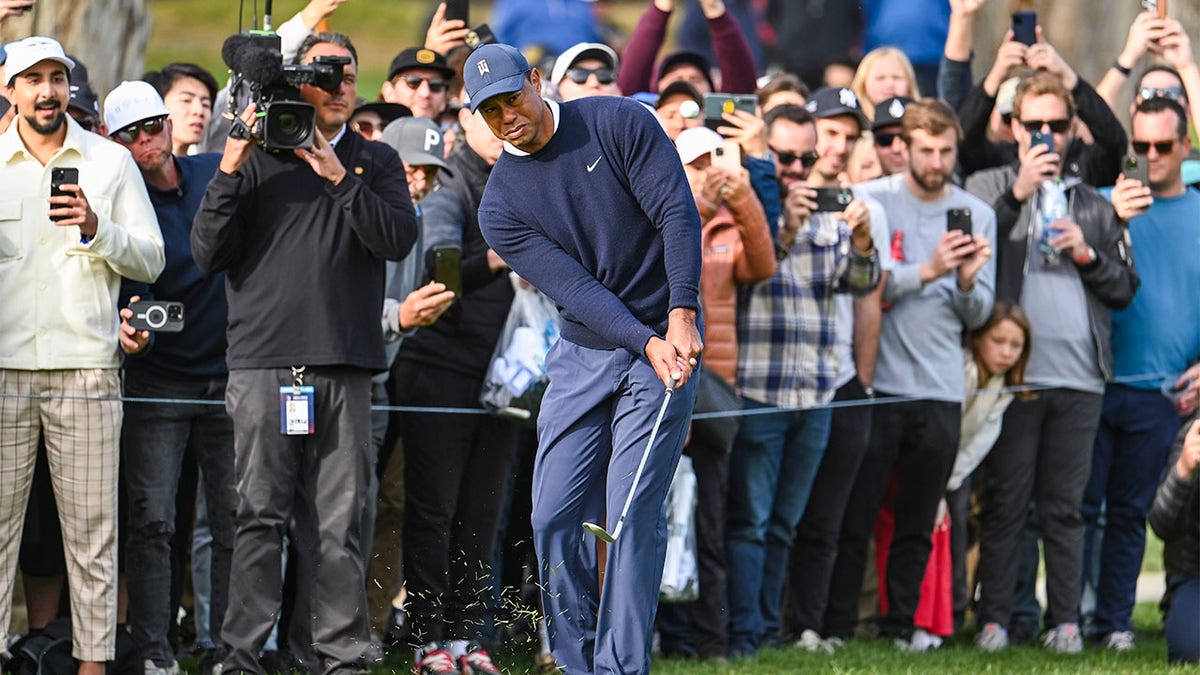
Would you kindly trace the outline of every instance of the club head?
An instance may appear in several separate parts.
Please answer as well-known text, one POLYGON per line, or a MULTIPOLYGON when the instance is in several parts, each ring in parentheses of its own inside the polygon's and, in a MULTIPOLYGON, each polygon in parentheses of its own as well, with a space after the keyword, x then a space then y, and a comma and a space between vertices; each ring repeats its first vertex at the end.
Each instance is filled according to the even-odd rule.
POLYGON ((594 523, 584 522, 582 525, 583 529, 599 539, 608 543, 614 543, 616 539, 604 529, 594 523))

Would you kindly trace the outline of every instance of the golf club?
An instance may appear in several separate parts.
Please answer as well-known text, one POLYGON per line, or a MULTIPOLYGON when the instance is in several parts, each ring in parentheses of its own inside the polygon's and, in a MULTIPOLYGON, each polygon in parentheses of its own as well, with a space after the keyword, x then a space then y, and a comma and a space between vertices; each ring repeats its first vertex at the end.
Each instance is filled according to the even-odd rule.
POLYGON ((619 518, 611 534, 603 528, 596 524, 588 522, 582 524, 583 529, 599 539, 609 543, 614 543, 620 533, 647 461, 677 382, 672 378, 667 384, 663 401, 652 429, 646 446, 635 474, 626 500, 619 518))

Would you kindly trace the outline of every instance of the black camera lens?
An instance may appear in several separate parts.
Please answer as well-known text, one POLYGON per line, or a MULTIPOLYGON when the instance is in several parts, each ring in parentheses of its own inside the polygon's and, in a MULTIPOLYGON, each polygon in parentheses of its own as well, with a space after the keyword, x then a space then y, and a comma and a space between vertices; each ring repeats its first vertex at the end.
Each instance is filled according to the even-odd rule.
POLYGON ((169 320, 176 321, 182 320, 183 316, 183 307, 176 305, 172 305, 168 307, 168 316, 169 320))
POLYGON ((265 119, 264 141, 267 150, 282 150, 312 147, 315 125, 315 108, 307 103, 288 101, 276 101, 268 104, 265 119))

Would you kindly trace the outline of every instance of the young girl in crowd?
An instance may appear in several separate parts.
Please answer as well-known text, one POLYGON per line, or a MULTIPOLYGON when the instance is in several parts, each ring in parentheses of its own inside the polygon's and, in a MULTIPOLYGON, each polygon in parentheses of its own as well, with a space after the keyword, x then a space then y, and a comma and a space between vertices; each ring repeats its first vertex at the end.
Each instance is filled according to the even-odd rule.
POLYGON ((933 549, 922 586, 922 595, 914 619, 917 629, 910 643, 910 650, 921 651, 940 646, 942 636, 951 635, 961 624, 968 597, 966 558, 968 543, 967 523, 971 506, 971 476, 990 451, 999 435, 1004 412, 1015 396, 1030 395, 1012 390, 1022 386, 1031 348, 1030 324, 1024 311, 1012 302, 997 301, 987 322, 968 336, 964 362, 965 387, 959 448, 947 487, 946 509, 940 510, 934 526, 933 549))
POLYGON ((892 97, 903 96, 919 100, 920 95, 913 66, 903 51, 893 47, 879 47, 868 53, 861 61, 851 85, 851 89, 856 95, 864 113, 872 121, 875 117, 875 105, 892 97))

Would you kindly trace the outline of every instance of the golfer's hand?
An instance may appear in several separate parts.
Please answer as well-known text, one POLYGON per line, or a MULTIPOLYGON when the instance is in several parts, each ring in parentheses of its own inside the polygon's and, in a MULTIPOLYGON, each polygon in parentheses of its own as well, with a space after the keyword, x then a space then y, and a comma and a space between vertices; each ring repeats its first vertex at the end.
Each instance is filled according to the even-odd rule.
POLYGON ((676 380, 676 386, 684 385, 696 366, 703 348, 703 342, 696 324, 696 311, 689 309, 677 308, 671 311, 665 342, 671 347, 674 353, 673 366, 664 360, 663 365, 668 367, 662 368, 651 359, 660 378, 667 384, 671 380, 676 380))

